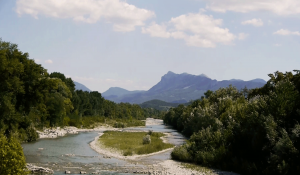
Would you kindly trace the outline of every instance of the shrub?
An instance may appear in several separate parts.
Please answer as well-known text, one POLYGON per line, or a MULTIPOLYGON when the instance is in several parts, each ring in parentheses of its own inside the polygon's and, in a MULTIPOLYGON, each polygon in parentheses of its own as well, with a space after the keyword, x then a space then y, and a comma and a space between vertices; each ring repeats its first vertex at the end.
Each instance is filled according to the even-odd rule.
POLYGON ((154 137, 159 138, 163 136, 164 136, 164 134, 156 132, 153 132, 151 135, 151 137, 154 137))
POLYGON ((143 137, 143 144, 150 144, 151 142, 151 140, 150 135, 147 135, 143 137))
POLYGON ((0 135, 0 174, 7 175, 14 174, 21 175, 25 175, 28 173, 24 170, 26 169, 25 155, 24 157, 23 151, 21 145, 18 140, 14 137, 6 138, 1 132, 0 135))
POLYGON ((149 130, 148 132, 148 136, 149 134, 151 136, 153 132, 153 130, 149 130))
POLYGON ((181 145, 183 146, 179 146, 175 147, 171 154, 172 159, 176 160, 180 160, 188 162, 192 161, 192 158, 190 154, 187 149, 187 145, 181 145))
POLYGON ((125 156, 132 156, 133 154, 134 153, 130 150, 126 150, 123 154, 125 156))
POLYGON ((126 123, 116 122, 114 125, 115 128, 123 128, 127 127, 126 123))
POLYGON ((38 133, 36 131, 33 127, 29 127, 26 129, 27 139, 26 141, 31 142, 32 141, 36 141, 39 137, 38 133))

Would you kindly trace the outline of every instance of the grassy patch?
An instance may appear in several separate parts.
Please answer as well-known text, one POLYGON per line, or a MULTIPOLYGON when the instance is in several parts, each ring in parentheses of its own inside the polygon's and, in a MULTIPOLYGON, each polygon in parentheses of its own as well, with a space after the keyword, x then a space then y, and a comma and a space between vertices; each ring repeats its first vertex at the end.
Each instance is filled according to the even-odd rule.
POLYGON ((134 154, 138 154, 139 155, 152 153, 160 151, 168 148, 172 148, 174 146, 171 144, 165 143, 161 142, 163 141, 159 138, 165 135, 162 133, 154 133, 154 131, 151 135, 151 143, 149 144, 143 144, 143 137, 149 133, 145 132, 126 132, 110 131, 106 131, 99 139, 99 140, 104 146, 109 148, 116 149, 122 152, 124 156, 129 156, 134 154))

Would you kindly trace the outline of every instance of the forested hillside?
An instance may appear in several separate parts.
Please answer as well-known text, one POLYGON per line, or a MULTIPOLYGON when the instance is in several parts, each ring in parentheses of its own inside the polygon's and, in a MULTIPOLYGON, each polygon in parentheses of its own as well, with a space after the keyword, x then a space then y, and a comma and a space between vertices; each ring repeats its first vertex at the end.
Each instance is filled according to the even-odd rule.
POLYGON ((166 111, 170 109, 171 108, 176 107, 180 104, 176 103, 169 103, 164 101, 158 100, 150 100, 152 101, 148 101, 141 104, 138 104, 143 108, 152 108, 162 111, 166 111))
POLYGON ((61 73, 56 72, 49 74, 41 65, 36 64, 34 60, 29 59, 29 53, 24 53, 18 49, 17 45, 0 40, 0 130, 8 137, 11 135, 17 135, 21 141, 33 141, 37 139, 36 129, 45 127, 68 126, 70 125, 80 127, 80 126, 87 127, 94 122, 107 121, 104 119, 112 119, 116 121, 123 121, 121 125, 115 125, 115 127, 133 126, 145 124, 139 120, 146 119, 146 116, 152 115, 151 110, 148 114, 146 109, 142 109, 139 105, 133 105, 126 103, 117 104, 113 102, 104 99, 99 92, 88 92, 79 90, 75 90, 75 85, 71 78, 67 78, 61 73))
POLYGON ((164 116, 164 122, 174 127, 190 138, 185 145, 175 148, 171 155, 173 159, 197 163, 206 166, 214 167, 244 174, 262 174, 267 175, 282 174, 300 174, 300 156, 299 152, 300 148, 300 94, 300 71, 295 71, 286 73, 278 72, 269 75, 270 79, 262 88, 253 89, 249 91, 245 90, 241 91, 234 87, 222 88, 214 92, 210 91, 205 93, 205 98, 194 102, 190 105, 186 107, 182 105, 172 109, 164 116))

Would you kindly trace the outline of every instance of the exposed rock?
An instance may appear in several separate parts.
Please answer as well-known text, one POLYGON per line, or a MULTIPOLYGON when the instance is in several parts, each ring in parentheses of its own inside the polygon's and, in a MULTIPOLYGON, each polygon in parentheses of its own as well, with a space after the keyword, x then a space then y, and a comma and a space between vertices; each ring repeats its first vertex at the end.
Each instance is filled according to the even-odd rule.
POLYGON ((60 136, 65 136, 67 134, 78 134, 77 129, 76 127, 65 127, 62 129, 59 127, 55 128, 57 129, 44 129, 44 131, 43 132, 37 131, 39 135, 39 138, 56 138, 60 136))
POLYGON ((32 173, 44 173, 53 174, 54 172, 52 169, 46 168, 35 166, 31 164, 27 164, 26 166, 28 170, 32 173))

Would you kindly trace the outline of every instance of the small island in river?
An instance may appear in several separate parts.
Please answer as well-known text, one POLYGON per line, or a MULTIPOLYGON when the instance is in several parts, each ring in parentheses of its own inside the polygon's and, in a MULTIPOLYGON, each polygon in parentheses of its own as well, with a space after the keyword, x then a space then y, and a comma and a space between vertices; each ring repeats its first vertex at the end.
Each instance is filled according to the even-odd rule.
POLYGON ((97 152, 106 156, 124 159, 135 159, 139 157, 149 156, 167 151, 173 149, 174 145, 167 143, 165 138, 167 135, 167 133, 163 134, 163 133, 154 132, 148 131, 150 132, 133 132, 111 131, 107 131, 103 133, 96 137, 94 141, 90 143, 91 148, 97 152), (148 136, 151 142, 148 143, 144 143, 148 136))

